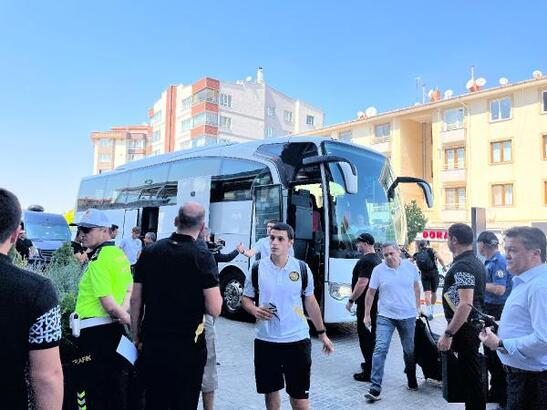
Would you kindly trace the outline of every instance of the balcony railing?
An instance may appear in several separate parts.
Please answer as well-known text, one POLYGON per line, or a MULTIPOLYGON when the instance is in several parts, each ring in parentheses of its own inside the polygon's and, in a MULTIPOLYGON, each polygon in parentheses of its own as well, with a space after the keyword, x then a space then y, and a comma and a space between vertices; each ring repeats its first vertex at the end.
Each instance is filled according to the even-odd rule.
POLYGON ((447 144, 459 142, 465 142, 466 138, 466 128, 458 128, 456 129, 448 130, 440 132, 440 140, 442 144, 447 144))

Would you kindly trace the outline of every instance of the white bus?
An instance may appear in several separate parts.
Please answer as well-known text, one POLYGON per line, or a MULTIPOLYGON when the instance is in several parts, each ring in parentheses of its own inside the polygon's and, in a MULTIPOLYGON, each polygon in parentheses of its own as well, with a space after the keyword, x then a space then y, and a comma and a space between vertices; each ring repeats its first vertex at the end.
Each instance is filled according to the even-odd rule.
MULTIPOLYGON (((118 239, 130 236, 132 226, 141 226, 143 234, 152 230, 160 238, 169 236, 174 229, 174 219, 180 206, 188 200, 199 201, 206 208, 206 223, 217 239, 225 240, 225 251, 231 251, 241 241, 248 248, 265 235, 265 221, 272 219, 285 221, 295 228, 294 256, 307 262, 314 274, 316 293, 326 323, 341 323, 355 320, 344 308, 351 291, 352 270, 357 260, 355 238, 362 232, 372 233, 378 242, 393 241, 403 245, 406 238, 406 220, 396 187, 401 182, 419 183, 431 207, 431 187, 421 179, 405 177, 393 179, 389 163, 382 154, 356 145, 319 137, 299 137, 293 136, 229 145, 213 146, 155 156, 123 165, 110 172, 85 178, 81 181, 76 208, 76 219, 89 207, 104 209, 112 222, 120 227, 118 239)), ((224 300, 224 314, 229 317, 236 317, 241 311, 240 304, 244 283, 251 261, 242 254, 231 262, 219 265, 221 290, 224 300)))

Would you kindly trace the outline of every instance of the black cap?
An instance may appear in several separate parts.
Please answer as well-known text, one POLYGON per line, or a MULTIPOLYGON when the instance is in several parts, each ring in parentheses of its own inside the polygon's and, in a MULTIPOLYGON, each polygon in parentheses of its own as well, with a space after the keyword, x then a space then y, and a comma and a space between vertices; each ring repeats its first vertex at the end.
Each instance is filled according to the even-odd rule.
POLYGON ((374 245, 375 241, 374 237, 371 234, 367 233, 361 233, 357 238, 356 240, 359 242, 363 242, 368 244, 370 245, 374 245))
POLYGON ((477 239, 477 242, 481 242, 487 245, 494 246, 499 244, 499 240, 498 239, 494 233, 490 231, 485 231, 481 232, 477 239))
POLYGON ((119 226, 115 224, 112 224, 111 226, 111 230, 115 230, 119 229, 119 226))

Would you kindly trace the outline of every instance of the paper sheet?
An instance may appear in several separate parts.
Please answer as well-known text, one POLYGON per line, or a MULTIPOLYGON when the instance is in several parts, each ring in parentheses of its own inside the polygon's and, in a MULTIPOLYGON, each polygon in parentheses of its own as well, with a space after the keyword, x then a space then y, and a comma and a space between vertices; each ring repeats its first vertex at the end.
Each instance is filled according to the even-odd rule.
POLYGON ((116 350, 116 352, 125 358, 126 358, 133 366, 138 356, 137 350, 135 346, 126 336, 122 336, 116 350))

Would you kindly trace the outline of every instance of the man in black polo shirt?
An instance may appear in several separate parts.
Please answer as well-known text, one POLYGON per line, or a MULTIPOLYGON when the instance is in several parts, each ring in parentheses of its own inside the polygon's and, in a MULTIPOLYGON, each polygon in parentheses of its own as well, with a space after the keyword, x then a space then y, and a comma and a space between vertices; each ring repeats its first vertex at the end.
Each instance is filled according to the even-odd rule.
POLYGON ((371 329, 368 329, 363 322, 365 312, 364 305, 365 296, 373 269, 382 262, 375 252, 374 245, 375 241, 373 236, 368 233, 362 233, 357 238, 357 248, 363 255, 356 264, 353 270, 352 277, 352 294, 347 302, 346 309, 350 312, 355 302, 356 308, 357 330, 359 338, 360 347, 364 360, 361 366, 362 372, 354 374, 354 379, 358 381, 369 382, 372 368, 372 357, 375 345, 376 329, 376 321, 378 293, 376 295, 371 310, 371 316, 372 322, 371 329))
POLYGON ((485 289, 485 267, 472 251, 473 231, 469 226, 461 223, 457 223, 450 226, 448 230, 448 246, 454 257, 453 263, 446 275, 443 290, 443 308, 448 324, 444 333, 438 341, 438 350, 445 351, 451 349, 458 354, 460 375, 448 379, 458 378, 467 381, 463 384, 466 408, 479 409, 485 409, 485 401, 479 350, 480 342, 478 338, 479 331, 470 324, 470 320, 474 317, 470 304, 482 311, 485 289))
POLYGON ((138 367, 144 381, 146 409, 188 409, 197 407, 207 353, 203 331, 203 315, 207 313, 215 317, 220 315, 222 300, 218 286, 218 273, 214 258, 208 250, 197 244, 196 240, 204 226, 204 209, 200 204, 189 202, 179 209, 177 232, 165 239, 160 240, 144 249, 135 267, 135 283, 131 300, 132 330, 135 342, 140 351, 138 367))
POLYGON ((61 409, 63 394, 63 378, 58 346, 61 336, 60 310, 55 290, 49 280, 39 275, 16 268, 7 255, 10 249, 16 241, 20 229, 21 207, 16 197, 10 192, 0 188, 0 361, 1 365, 0 378, 0 407, 4 410, 28 409, 28 395, 25 377, 25 368, 28 364, 31 385, 35 399, 35 407, 41 409, 61 409))

